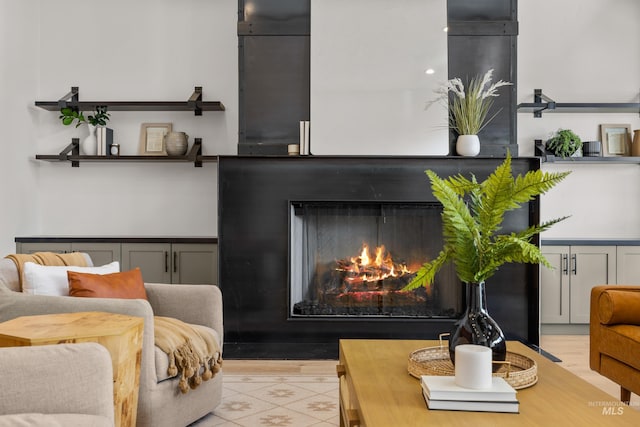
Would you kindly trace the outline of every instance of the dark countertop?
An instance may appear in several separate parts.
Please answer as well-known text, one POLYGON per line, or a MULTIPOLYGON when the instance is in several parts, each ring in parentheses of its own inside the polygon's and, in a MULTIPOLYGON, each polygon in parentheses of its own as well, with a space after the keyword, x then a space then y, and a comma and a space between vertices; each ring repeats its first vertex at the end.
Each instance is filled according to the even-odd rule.
POLYGON ((640 239, 636 238, 636 239, 631 238, 627 239, 620 238, 618 239, 605 239, 577 238, 555 238, 551 239, 541 239, 541 246, 575 245, 592 246, 636 246, 640 245, 640 239))
POLYGON ((218 237, 195 237, 167 236, 27 236, 25 237, 15 237, 15 242, 26 243, 76 243, 80 242, 91 243, 218 243, 218 237))

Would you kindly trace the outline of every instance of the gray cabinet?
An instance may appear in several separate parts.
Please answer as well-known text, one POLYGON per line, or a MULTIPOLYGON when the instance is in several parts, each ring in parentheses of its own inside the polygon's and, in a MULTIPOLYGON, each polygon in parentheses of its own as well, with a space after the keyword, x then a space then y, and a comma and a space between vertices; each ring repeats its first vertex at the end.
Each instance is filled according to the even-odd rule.
POLYGON ((176 244, 172 244, 172 283, 185 284, 218 284, 218 270, 217 266, 218 254, 218 249, 216 244, 176 244))
POLYGON ((89 237, 79 242, 74 242, 67 238, 62 241, 56 241, 54 237, 51 241, 21 242, 16 239, 16 253, 53 252, 63 253, 74 252, 85 252, 90 255, 94 265, 102 265, 119 260, 121 271, 125 271, 138 267, 140 268, 145 282, 158 283, 191 284, 218 284, 218 252, 217 243, 209 243, 213 239, 208 239, 208 243, 188 242, 174 242, 157 238, 151 238, 145 242, 141 242, 139 238, 133 243, 126 242, 126 239, 109 238, 99 242, 91 242, 89 237))
POLYGON ((592 287, 603 284, 611 284, 616 283, 616 246, 543 246, 542 251, 554 268, 550 270, 541 266, 541 323, 556 323, 589 324, 590 294, 592 287))
POLYGON ((569 254, 570 246, 543 247, 543 254, 554 268, 541 267, 540 275, 541 279, 540 286, 540 317, 541 323, 569 323, 569 277, 568 272, 569 254))
POLYGON ((140 266, 145 282, 186 284, 217 284, 217 245, 213 244, 185 243, 123 243, 122 248, 122 269, 127 270, 140 266))
POLYGON ((122 243, 122 270, 125 271, 140 267, 144 281, 154 283, 172 283, 171 278, 171 270, 170 261, 171 243, 122 243))
POLYGON ((617 267, 617 283, 624 285, 636 285, 640 284, 640 246, 617 246, 617 253, 616 263, 617 267))

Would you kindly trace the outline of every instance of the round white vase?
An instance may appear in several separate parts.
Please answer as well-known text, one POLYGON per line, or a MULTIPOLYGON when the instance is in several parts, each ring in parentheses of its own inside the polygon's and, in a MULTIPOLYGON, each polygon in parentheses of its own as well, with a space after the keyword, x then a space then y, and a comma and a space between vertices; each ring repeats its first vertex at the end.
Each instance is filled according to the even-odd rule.
POLYGON ((458 155, 465 156, 477 156, 480 151, 480 144, 479 139, 477 135, 459 135, 457 139, 456 146, 456 151, 458 155))
POLYGON ((166 151, 168 155, 173 156, 181 156, 186 154, 188 147, 188 135, 184 132, 169 132, 164 136, 165 144, 166 151))
POLYGON ((89 135, 81 142, 80 150, 82 155, 92 156, 97 155, 97 144, 96 131, 96 127, 88 123, 89 135))

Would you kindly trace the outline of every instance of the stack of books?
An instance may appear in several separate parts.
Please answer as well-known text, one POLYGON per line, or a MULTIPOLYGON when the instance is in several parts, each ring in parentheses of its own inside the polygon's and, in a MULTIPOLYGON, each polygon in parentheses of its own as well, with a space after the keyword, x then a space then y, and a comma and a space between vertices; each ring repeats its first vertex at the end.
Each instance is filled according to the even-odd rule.
POLYGON ((461 387, 455 384, 455 376, 421 376, 421 382, 422 392, 429 409, 442 410, 519 413, 519 403, 516 396, 516 390, 501 377, 492 377, 492 388, 478 390, 461 387))

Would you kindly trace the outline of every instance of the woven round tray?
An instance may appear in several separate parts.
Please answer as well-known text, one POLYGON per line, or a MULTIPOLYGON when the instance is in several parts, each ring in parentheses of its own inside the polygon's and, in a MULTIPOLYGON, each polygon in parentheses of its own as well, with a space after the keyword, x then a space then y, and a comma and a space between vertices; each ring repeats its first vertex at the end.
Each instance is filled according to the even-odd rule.
MULTIPOLYGON (((444 346, 438 346, 419 349, 413 352, 409 355, 408 366, 408 370, 411 375, 418 378, 422 375, 454 376, 455 372, 454 367, 450 359, 448 347, 444 346)), ((537 366, 534 360, 520 354, 512 352, 507 352, 506 361, 493 375, 504 378, 514 389, 521 389, 529 387, 535 384, 538 380, 537 373, 537 366)))

